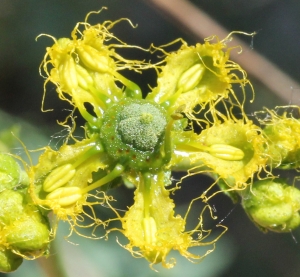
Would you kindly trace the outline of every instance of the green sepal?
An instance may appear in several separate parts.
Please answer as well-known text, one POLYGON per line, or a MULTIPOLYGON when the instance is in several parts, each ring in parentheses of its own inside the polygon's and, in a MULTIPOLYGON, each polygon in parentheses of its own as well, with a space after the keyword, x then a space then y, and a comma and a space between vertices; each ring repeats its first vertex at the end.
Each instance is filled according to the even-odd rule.
POLYGON ((7 273, 14 271, 22 264, 23 260, 24 259, 20 256, 14 253, 10 250, 6 249, 1 249, 0 247, 0 272, 7 273))

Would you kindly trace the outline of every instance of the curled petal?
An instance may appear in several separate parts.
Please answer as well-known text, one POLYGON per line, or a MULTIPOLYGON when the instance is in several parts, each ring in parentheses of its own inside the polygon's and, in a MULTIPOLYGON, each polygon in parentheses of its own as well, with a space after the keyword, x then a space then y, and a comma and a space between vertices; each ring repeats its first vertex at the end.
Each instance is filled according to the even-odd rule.
POLYGON ((184 113, 191 113, 198 104, 203 108, 209 103, 214 107, 213 103, 228 98, 231 94, 231 98, 235 100, 236 104, 241 105, 232 88, 232 84, 236 83, 241 84, 242 90, 247 83, 251 85, 246 77, 246 73, 240 66, 229 59, 231 49, 226 44, 228 37, 225 40, 213 42, 208 39, 202 44, 197 44, 194 46, 188 46, 185 42, 177 52, 169 53, 165 59, 165 65, 163 66, 158 78, 158 84, 147 97, 147 98, 176 109, 182 105, 185 105, 184 113))
POLYGON ((176 139, 174 139, 175 147, 175 152, 171 162, 176 170, 180 170, 181 164, 183 169, 187 169, 194 173, 198 171, 202 173, 207 172, 211 172, 225 179, 231 179, 230 186, 239 189, 245 186, 248 179, 252 180, 255 174, 257 174, 266 167, 268 158, 267 151, 268 146, 267 141, 261 133, 261 129, 250 122, 246 123, 242 121, 228 121, 221 124, 217 124, 204 130, 198 135, 191 131, 185 132, 178 134, 176 139))
POLYGON ((122 223, 123 230, 119 230, 128 238, 129 243, 123 247, 136 256, 145 258, 152 264, 160 263, 167 268, 172 268, 176 262, 175 258, 166 259, 171 250, 177 250, 183 256, 192 261, 200 260, 213 250, 209 250, 202 256, 193 254, 189 252, 189 248, 197 246, 202 246, 213 245, 215 241, 207 242, 202 242, 211 232, 203 229, 202 222, 202 214, 200 217, 200 221, 193 231, 185 231, 186 219, 187 214, 183 219, 179 214, 175 216, 174 209, 175 206, 169 195, 169 191, 166 190, 164 182, 165 176, 163 172, 153 176, 147 173, 141 176, 141 180, 135 192, 134 203, 125 214, 123 218, 119 217, 122 223))

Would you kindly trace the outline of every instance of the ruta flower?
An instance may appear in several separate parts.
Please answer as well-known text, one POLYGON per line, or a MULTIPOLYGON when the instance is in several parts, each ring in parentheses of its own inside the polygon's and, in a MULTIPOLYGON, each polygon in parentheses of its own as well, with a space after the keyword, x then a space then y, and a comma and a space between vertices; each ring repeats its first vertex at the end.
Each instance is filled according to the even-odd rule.
MULTIPOLYGON (((179 40, 182 44, 179 50, 168 54, 165 47, 151 47, 150 51, 161 51, 166 57, 155 65, 142 61, 124 59, 117 53, 119 48, 125 47, 135 49, 140 47, 129 46, 112 35, 109 31, 117 22, 106 21, 102 24, 91 25, 86 22, 89 14, 84 22, 78 23, 71 34, 71 38, 54 39, 54 45, 48 48, 41 67, 47 75, 45 83, 52 82, 57 86, 57 92, 60 98, 69 101, 81 114, 87 122, 85 126, 85 138, 72 144, 64 145, 56 152, 47 147, 37 166, 32 168, 31 191, 35 203, 54 211, 60 219, 70 218, 74 222, 83 212, 82 205, 90 205, 86 195, 98 194, 95 189, 106 190, 108 186, 123 183, 135 189, 134 203, 123 216, 116 211, 103 192, 103 198, 100 203, 105 203, 114 210, 122 226, 120 230, 130 241, 125 247, 134 255, 145 257, 152 264, 161 262, 164 267, 171 268, 175 263, 175 259, 168 260, 168 254, 172 249, 191 260, 197 260, 203 257, 188 252, 191 247, 214 244, 219 237, 208 240, 211 230, 204 230, 202 213, 194 230, 186 231, 186 216, 175 215, 174 209, 175 205, 165 187, 170 185, 171 170, 187 171, 187 176, 202 173, 210 173, 215 177, 226 181, 229 190, 242 190, 251 183, 255 175, 265 167, 267 159, 265 155, 265 137, 261 135, 261 129, 249 120, 243 110, 245 84, 250 84, 243 69, 237 64, 231 61, 229 56, 232 48, 226 47, 231 35, 222 40, 209 38, 202 44, 188 46, 186 42, 179 40), (144 98, 137 84, 125 78, 120 72, 125 69, 142 71, 153 67, 158 74, 157 86, 144 98), (242 89, 242 100, 235 94, 232 84, 238 84, 242 89), (242 117, 238 120, 233 113, 235 107, 242 117), (194 126, 199 126, 203 129, 200 133, 194 126), (94 107, 91 112, 86 105, 94 107)), ((105 225, 108 233, 117 229, 108 225, 114 218, 105 222, 95 219, 92 226, 105 225)), ((193 199, 188 210, 188 215, 194 201, 201 199, 207 202, 208 198, 205 193, 193 199)), ((205 203, 212 216, 212 209, 205 203)))

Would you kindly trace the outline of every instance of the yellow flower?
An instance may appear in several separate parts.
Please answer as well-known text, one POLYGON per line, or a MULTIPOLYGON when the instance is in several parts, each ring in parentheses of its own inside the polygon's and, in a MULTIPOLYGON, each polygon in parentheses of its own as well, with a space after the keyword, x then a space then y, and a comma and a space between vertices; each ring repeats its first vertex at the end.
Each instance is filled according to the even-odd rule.
MULTIPOLYGON (((64 145, 56 152, 47 147, 37 166, 33 167, 31 173, 31 193, 35 203, 53 211, 59 219, 68 220, 74 225, 78 217, 84 212, 82 205, 91 206, 87 198, 96 189, 106 190, 110 184, 114 185, 123 182, 128 186, 135 188, 134 203, 122 217, 112 205, 105 193, 98 203, 105 203, 115 211, 117 218, 103 222, 91 216, 95 220, 90 226, 107 225, 112 221, 119 220, 123 229, 107 229, 108 233, 114 230, 120 230, 130 241, 125 247, 135 256, 145 257, 152 264, 161 262, 164 267, 171 268, 175 263, 174 259, 168 260, 167 256, 171 250, 176 250, 189 260, 197 260, 203 258, 188 251, 192 247, 214 244, 217 239, 207 240, 211 230, 204 230, 202 213, 194 230, 186 231, 186 218, 194 201, 199 200, 208 201, 206 193, 196 197, 191 203, 186 216, 175 215, 174 209, 175 205, 169 196, 169 191, 164 188, 171 183, 170 178, 172 170, 187 171, 187 176, 202 173, 207 173, 220 180, 224 180, 230 190, 242 190, 252 182, 257 173, 265 168, 267 160, 266 151, 267 145, 265 137, 261 135, 261 129, 249 120, 243 110, 244 96, 244 86, 250 84, 243 69, 229 59, 231 49, 226 44, 231 35, 223 40, 206 39, 204 43, 189 47, 183 40, 179 50, 173 53, 167 53, 164 47, 154 48, 166 54, 165 59, 155 65, 145 62, 122 58, 117 52, 119 47, 140 48, 133 46, 128 46, 108 32, 117 22, 106 21, 102 24, 93 25, 87 24, 87 17, 84 23, 78 23, 71 34, 71 38, 54 39, 54 45, 48 48, 42 66, 47 75, 46 84, 50 81, 56 85, 59 97, 70 102, 81 114, 87 122, 85 126, 86 138, 71 145, 64 145), (118 73, 124 69, 139 71, 154 67, 158 74, 157 86, 144 98, 138 86, 118 73), (240 100, 231 87, 236 83, 242 87, 242 99, 240 100), (232 112, 236 106, 242 118, 238 120, 232 112), (200 125, 203 129, 200 133, 194 130, 194 125, 200 125), (86 108, 87 103, 93 106, 93 113, 86 108), (219 102, 226 110, 221 112, 219 102)), ((205 203, 213 217, 211 208, 205 203)))

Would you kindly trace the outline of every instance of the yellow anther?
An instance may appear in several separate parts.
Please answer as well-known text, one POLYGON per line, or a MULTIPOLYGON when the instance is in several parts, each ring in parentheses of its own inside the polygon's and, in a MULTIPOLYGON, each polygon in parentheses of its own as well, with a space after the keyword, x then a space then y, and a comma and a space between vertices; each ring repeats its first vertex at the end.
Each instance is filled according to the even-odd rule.
POLYGON ((238 161, 243 159, 244 157, 244 152, 240 149, 236 147, 230 145, 222 144, 213 144, 215 145, 211 145, 208 149, 208 152, 215 157, 225 160, 232 161, 238 161))
POLYGON ((72 57, 68 55, 59 67, 59 73, 61 85, 62 85, 64 90, 67 90, 72 91, 72 90, 77 88, 78 87, 78 83, 75 65, 75 62, 72 57))
POLYGON ((51 200, 62 207, 70 206, 71 205, 75 204, 78 200, 82 198, 82 193, 80 188, 78 187, 62 187, 53 191, 46 196, 46 200, 51 200))
POLYGON ((65 50, 69 48, 72 49, 73 47, 73 41, 68 38, 61 38, 57 40, 58 45, 60 49, 61 50, 65 50))
POLYGON ((87 70, 81 66, 76 64, 76 70, 78 82, 79 86, 84 89, 87 90, 89 89, 89 86, 93 86, 93 79, 87 70))
POLYGON ((149 244, 154 244, 156 241, 156 234, 157 230, 156 223, 153 217, 145 217, 147 218, 143 218, 143 222, 144 236, 145 242, 149 244))
POLYGON ((99 51, 92 47, 88 45, 83 45, 81 46, 76 48, 76 52, 77 52, 79 56, 81 61, 90 69, 95 71, 104 73, 109 71, 109 67, 108 65, 109 61, 107 55, 107 53, 103 54, 99 51))
POLYGON ((43 185, 43 190, 47 192, 51 192, 60 187, 64 186, 67 182, 71 180, 75 174, 76 171, 71 164, 65 164, 54 169, 46 178, 43 185))
POLYGON ((205 71, 205 67, 203 65, 199 64, 195 64, 183 73, 179 79, 177 86, 177 87, 182 89, 184 93, 185 92, 191 90, 196 87, 202 78, 205 71))

